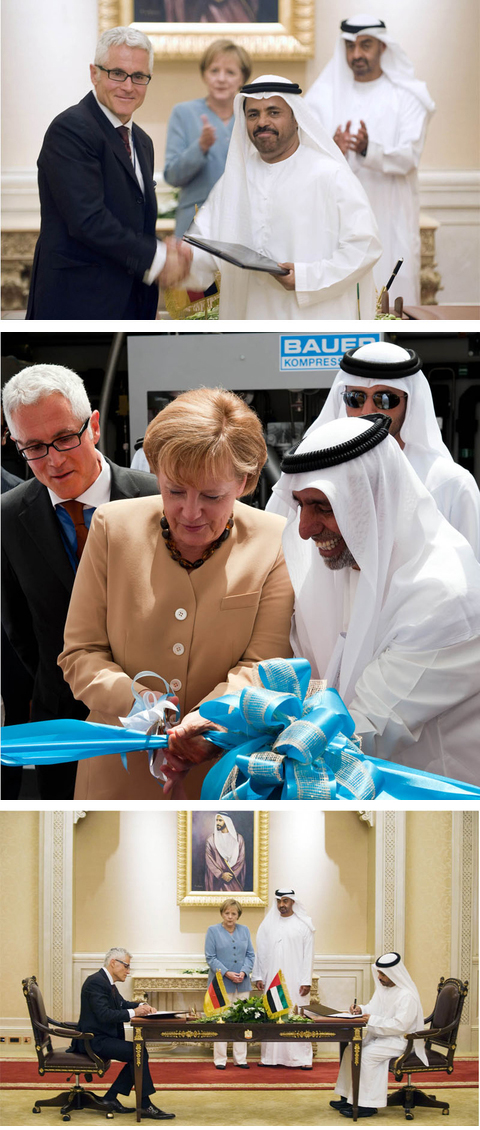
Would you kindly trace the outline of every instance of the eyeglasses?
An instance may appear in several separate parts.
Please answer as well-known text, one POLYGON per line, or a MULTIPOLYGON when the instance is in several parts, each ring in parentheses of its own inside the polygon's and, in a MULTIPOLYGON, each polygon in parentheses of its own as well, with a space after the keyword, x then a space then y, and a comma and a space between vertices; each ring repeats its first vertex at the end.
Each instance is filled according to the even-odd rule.
POLYGON ((84 423, 78 433, 72 433, 58 437, 50 443, 37 443, 20 448, 16 442, 17 451, 28 461, 34 461, 45 457, 51 447, 60 452, 66 451, 80 446, 81 442, 81 437, 87 428, 90 421, 90 416, 84 423))
POLYGON ((114 959, 119 963, 123 965, 126 970, 129 970, 130 968, 130 964, 127 964, 120 959, 114 959))
POLYGON ((109 80, 120 83, 124 82, 130 77, 135 85, 148 85, 151 80, 152 75, 146 75, 141 72, 137 72, 130 74, 122 70, 116 68, 112 69, 107 69, 98 64, 95 64, 99 69, 108 75, 109 80))
MULTIPOLYGON (((400 403, 401 399, 407 397, 406 393, 399 394, 392 392, 383 391, 374 393, 372 397, 373 403, 377 408, 386 410, 397 407, 400 403)), ((343 394, 343 401, 350 407, 356 409, 363 407, 367 399, 367 393, 360 391, 345 391, 343 394)))

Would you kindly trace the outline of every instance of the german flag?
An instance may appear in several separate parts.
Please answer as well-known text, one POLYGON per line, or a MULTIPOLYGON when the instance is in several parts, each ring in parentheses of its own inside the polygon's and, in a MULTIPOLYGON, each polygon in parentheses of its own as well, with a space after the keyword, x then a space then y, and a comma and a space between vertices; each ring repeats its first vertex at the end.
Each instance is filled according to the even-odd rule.
POLYGON ((223 1011, 231 1004, 225 987, 221 973, 217 970, 208 988, 204 998, 204 1011, 207 1016, 211 1016, 215 1014, 223 1011))
POLYGON ((263 998, 263 1004, 270 1019, 274 1019, 289 1011, 292 1003, 288 993, 287 987, 282 975, 281 969, 279 970, 271 982, 263 998))

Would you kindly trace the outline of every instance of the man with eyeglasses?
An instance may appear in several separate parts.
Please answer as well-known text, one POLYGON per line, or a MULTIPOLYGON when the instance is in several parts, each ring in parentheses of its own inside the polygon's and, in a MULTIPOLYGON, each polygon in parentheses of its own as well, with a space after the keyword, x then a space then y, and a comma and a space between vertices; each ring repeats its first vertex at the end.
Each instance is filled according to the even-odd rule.
POLYGON ((133 113, 142 106, 153 71, 153 50, 150 40, 140 31, 127 27, 117 27, 104 32, 97 45, 94 64, 89 67, 94 91, 54 119, 47 131, 38 161, 41 227, 35 253, 27 314, 27 319, 155 319, 158 301, 158 283, 163 288, 179 281, 188 274, 191 250, 172 239, 163 244, 156 240, 157 203, 155 194, 153 145, 149 136, 131 120, 133 113))
MULTIPOLYGON (((3 391, 3 412, 12 437, 34 476, 2 497, 2 580, 3 594, 2 623, 15 651, 34 680, 31 710, 32 722, 58 718, 86 718, 88 712, 82 703, 75 700, 57 664, 57 657, 62 650, 64 626, 74 579, 94 509, 111 500, 158 494, 155 476, 118 466, 103 457, 96 447, 100 436, 99 413, 92 409, 81 377, 61 365, 38 365, 24 369, 7 382, 3 391)), ((72 799, 74 791, 76 763, 37 767, 37 783, 41 799, 72 799)))
MULTIPOLYGON (((80 1031, 95 1033, 91 1043, 92 1050, 104 1059, 111 1059, 123 1062, 124 1066, 98 1104, 115 1113, 134 1113, 133 1108, 123 1106, 117 1095, 129 1095, 134 1084, 133 1042, 125 1040, 124 1025, 134 1016, 144 1017, 157 1011, 145 1002, 126 1001, 117 990, 117 982, 124 982, 131 969, 131 955, 124 948, 111 948, 106 955, 104 965, 99 971, 87 977, 82 987, 79 1026, 80 1031)), ((172 1120, 176 1115, 161 1110, 152 1103, 150 1096, 156 1093, 149 1067, 147 1050, 145 1047, 143 1058, 142 1100, 142 1117, 157 1120, 172 1120)), ((83 1041, 75 1040, 72 1045, 72 1051, 84 1053, 83 1041)))

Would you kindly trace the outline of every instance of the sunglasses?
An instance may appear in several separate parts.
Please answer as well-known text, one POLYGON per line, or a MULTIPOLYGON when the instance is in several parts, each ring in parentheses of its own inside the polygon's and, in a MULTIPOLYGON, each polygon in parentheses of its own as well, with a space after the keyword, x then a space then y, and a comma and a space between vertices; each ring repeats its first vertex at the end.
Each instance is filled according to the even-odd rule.
MULTIPOLYGON (((372 397, 373 403, 377 408, 386 410, 397 407, 402 399, 407 397, 406 393, 399 394, 392 392, 383 391, 374 393, 372 397)), ((360 391, 345 391, 343 397, 344 403, 350 407, 356 409, 363 407, 367 399, 367 393, 360 391)))

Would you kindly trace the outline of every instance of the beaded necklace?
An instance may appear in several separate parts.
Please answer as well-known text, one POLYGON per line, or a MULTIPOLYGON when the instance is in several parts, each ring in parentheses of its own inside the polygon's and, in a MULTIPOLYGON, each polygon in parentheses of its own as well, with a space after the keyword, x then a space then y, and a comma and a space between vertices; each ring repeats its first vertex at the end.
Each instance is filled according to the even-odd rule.
POLYGON ((203 553, 201 557, 194 562, 190 562, 181 555, 170 532, 169 524, 165 516, 161 518, 160 523, 162 530, 162 536, 165 541, 167 549, 172 559, 178 563, 183 568, 188 570, 197 569, 203 565, 229 536, 234 524, 233 514, 228 521, 225 529, 222 533, 203 553))

